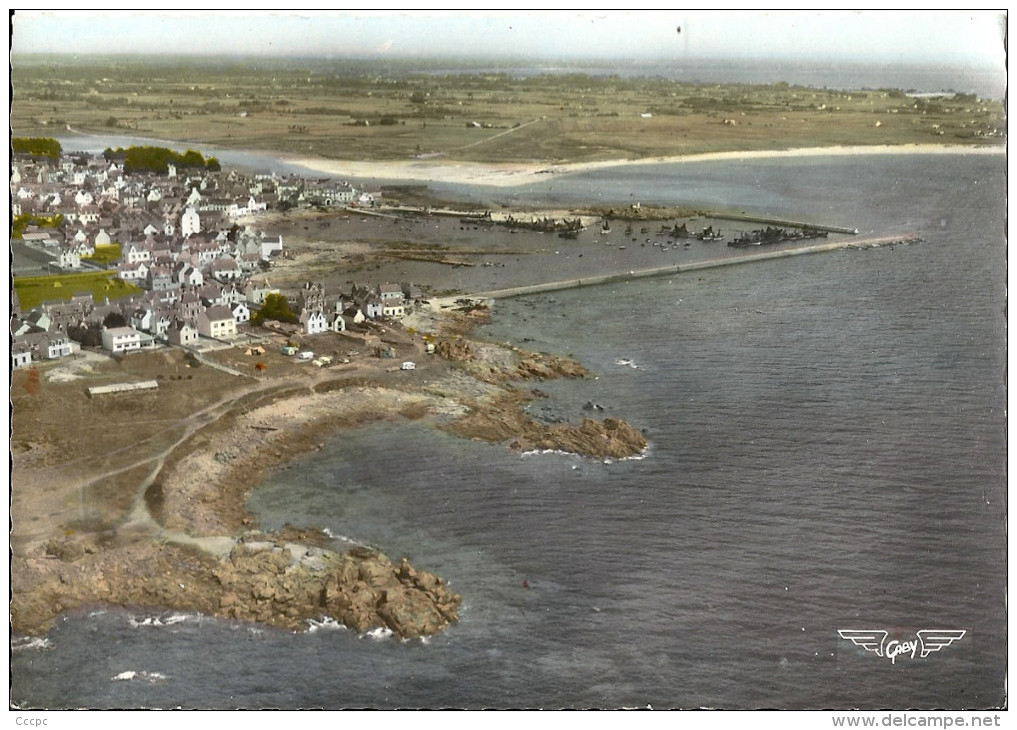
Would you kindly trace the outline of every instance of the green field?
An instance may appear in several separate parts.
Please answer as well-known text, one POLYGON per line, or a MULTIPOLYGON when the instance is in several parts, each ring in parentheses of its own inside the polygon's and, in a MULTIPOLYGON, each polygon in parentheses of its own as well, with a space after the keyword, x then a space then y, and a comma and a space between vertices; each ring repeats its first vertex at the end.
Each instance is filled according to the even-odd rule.
POLYGON ((118 243, 113 243, 106 245, 97 245, 95 248, 95 255, 82 257, 82 260, 86 260, 102 266, 109 266, 120 260, 122 256, 122 246, 118 243))
POLYGON ((86 272, 53 276, 17 277, 13 278, 13 286, 18 295, 22 310, 26 311, 38 306, 46 301, 68 300, 75 294, 90 292, 98 304, 106 298, 111 300, 141 292, 140 288, 115 278, 114 272, 86 272))
POLYGON ((895 89, 845 91, 788 85, 701 84, 654 78, 562 74, 518 78, 506 73, 426 74, 409 65, 294 59, 161 59, 142 62, 124 57, 28 57, 12 58, 11 129, 18 135, 45 135, 71 128, 102 134, 127 134, 177 140, 184 144, 268 150, 350 160, 407 159, 421 154, 481 162, 572 162, 794 147, 938 143, 1001 145, 1006 125, 1003 103, 966 94, 939 98, 917 98, 895 89))

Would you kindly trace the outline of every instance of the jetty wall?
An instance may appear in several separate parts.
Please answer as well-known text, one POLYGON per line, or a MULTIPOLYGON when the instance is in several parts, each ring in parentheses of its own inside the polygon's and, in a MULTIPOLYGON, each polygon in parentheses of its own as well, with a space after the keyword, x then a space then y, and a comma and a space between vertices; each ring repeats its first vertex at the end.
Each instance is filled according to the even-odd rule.
POLYGON ((500 299, 566 289, 628 281, 643 278, 669 275, 765 260, 841 250, 874 248, 920 242, 920 236, 910 234, 864 239, 850 239, 785 249, 765 251, 702 261, 633 270, 589 277, 568 279, 483 292, 470 295, 474 298, 500 299))
POLYGON ((854 235, 858 233, 857 228, 852 228, 820 224, 816 224, 764 216, 730 213, 711 213, 707 217, 716 219, 749 222, 786 227, 794 227, 804 229, 809 229, 844 234, 854 235))

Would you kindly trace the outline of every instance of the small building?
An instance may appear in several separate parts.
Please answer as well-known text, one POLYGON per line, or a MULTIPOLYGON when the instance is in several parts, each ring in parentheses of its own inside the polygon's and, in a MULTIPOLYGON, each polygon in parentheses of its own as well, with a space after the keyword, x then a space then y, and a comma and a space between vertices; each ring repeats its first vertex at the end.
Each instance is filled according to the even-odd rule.
POLYGON ((177 318, 170 325, 166 333, 167 340, 174 345, 187 346, 194 344, 199 338, 199 333, 197 329, 185 320, 177 318))
POLYGON ((12 345, 11 350, 12 368, 16 369, 30 366, 32 362, 32 353, 31 346, 27 343, 15 341, 12 345))
POLYGON ((300 322, 306 334, 311 335, 322 333, 329 330, 329 324, 322 310, 310 310, 304 309, 301 313, 300 318, 300 322))
POLYGON ((197 316, 197 328, 201 335, 215 339, 222 339, 235 337, 237 333, 236 322, 231 311, 223 305, 215 305, 208 308, 197 316))
POLYGON ((101 337, 103 348, 113 353, 126 352, 142 349, 142 333, 131 327, 115 327, 113 328, 103 328, 101 337))
POLYGON ((250 310, 244 302, 238 302, 233 304, 231 308, 232 313, 235 320, 238 325, 246 323, 250 321, 251 315, 250 310))

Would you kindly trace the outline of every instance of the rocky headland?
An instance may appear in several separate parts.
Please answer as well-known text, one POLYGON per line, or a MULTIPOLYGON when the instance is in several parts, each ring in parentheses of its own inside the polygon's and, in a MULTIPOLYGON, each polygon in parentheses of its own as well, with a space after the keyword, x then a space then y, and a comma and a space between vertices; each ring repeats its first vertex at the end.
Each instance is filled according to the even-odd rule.
POLYGON ((604 459, 626 458, 643 452, 648 442, 639 430, 621 420, 583 418, 577 423, 543 423, 526 414, 524 406, 540 394, 531 384, 552 378, 586 378, 587 370, 574 360, 466 338, 458 328, 435 343, 434 377, 382 383, 363 377, 328 378, 271 387, 255 383, 221 406, 215 418, 197 418, 188 434, 163 453, 154 455, 147 470, 135 464, 134 471, 141 483, 108 504, 105 519, 93 529, 66 530, 14 554, 11 565, 12 585, 11 620, 15 634, 43 634, 60 614, 93 606, 118 606, 132 610, 193 612, 301 631, 316 621, 333 620, 361 633, 382 629, 406 640, 438 633, 457 621, 461 599, 442 578, 371 548, 339 542, 314 527, 288 528, 274 533, 261 531, 246 507, 248 493, 269 471, 286 465, 299 455, 323 449, 330 433, 385 419, 421 419, 459 436, 499 443, 520 451, 558 450, 604 459))

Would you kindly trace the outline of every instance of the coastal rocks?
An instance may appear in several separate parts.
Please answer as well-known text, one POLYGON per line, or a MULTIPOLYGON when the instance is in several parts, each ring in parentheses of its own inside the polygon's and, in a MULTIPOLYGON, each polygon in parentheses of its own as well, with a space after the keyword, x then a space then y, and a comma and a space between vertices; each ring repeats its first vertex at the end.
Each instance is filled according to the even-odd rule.
POLYGON ((623 420, 609 418, 602 421, 585 418, 577 425, 562 423, 547 424, 539 422, 521 410, 519 404, 525 395, 515 392, 493 399, 478 401, 467 415, 444 427, 457 435, 496 443, 509 442, 511 448, 521 451, 557 450, 603 459, 615 459, 636 456, 647 447, 648 441, 640 431, 623 420))
POLYGON ((295 630, 302 628, 308 620, 328 616, 360 633, 385 627, 401 638, 414 638, 439 632, 458 620, 459 595, 450 592, 441 580, 429 573, 414 570, 405 559, 396 565, 380 553, 358 548, 344 554, 293 544, 277 545, 272 542, 247 542, 238 544, 229 557, 214 573, 223 590, 218 613, 231 618, 263 622, 295 630))
POLYGON ((522 359, 516 366, 516 372, 519 378, 528 379, 583 378, 587 376, 588 372, 584 366, 572 359, 555 356, 541 355, 532 355, 522 359))
POLYGON ((549 427, 545 433, 535 435, 529 432, 513 441, 511 447, 520 451, 551 450, 565 451, 603 459, 616 459, 639 455, 649 444, 640 431, 624 421, 616 419, 605 419, 601 421, 584 418, 578 427, 565 424, 549 427))
POLYGON ((469 342, 464 340, 440 340, 435 347, 435 354, 449 361, 458 362, 468 361, 474 359, 474 354, 469 342))
MULTIPOLYGON (((279 536, 258 533, 238 542, 225 560, 180 546, 137 543, 123 547, 109 546, 83 553, 72 560, 45 558, 18 559, 11 569, 17 571, 11 608, 11 627, 17 634, 43 634, 59 614, 89 605, 102 604, 147 611, 187 611, 244 621, 254 621, 294 631, 305 630, 309 621, 330 617, 361 633, 381 627, 404 639, 436 634, 458 620, 459 595, 452 593, 441 579, 425 571, 415 570, 405 559, 395 564, 381 553, 357 548, 344 555, 318 546, 279 540, 279 536)), ((53 541, 56 549, 75 542, 53 541)))

